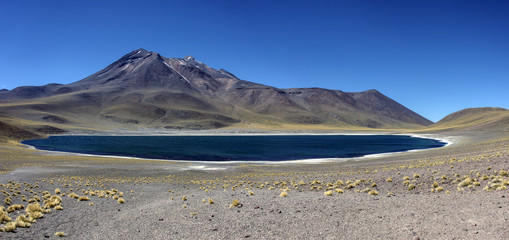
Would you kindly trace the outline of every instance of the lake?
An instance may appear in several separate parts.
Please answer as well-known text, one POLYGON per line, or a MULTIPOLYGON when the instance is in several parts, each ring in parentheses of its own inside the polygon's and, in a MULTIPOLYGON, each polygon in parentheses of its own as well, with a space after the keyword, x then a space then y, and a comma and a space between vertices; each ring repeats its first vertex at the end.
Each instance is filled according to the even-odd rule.
POLYGON ((419 149, 435 148, 445 146, 444 142, 438 140, 399 135, 239 135, 234 136, 52 136, 46 139, 27 140, 21 143, 43 150, 100 155, 133 157, 140 158, 174 160, 207 161, 277 161, 311 159, 360 157, 373 154, 397 152, 419 149))

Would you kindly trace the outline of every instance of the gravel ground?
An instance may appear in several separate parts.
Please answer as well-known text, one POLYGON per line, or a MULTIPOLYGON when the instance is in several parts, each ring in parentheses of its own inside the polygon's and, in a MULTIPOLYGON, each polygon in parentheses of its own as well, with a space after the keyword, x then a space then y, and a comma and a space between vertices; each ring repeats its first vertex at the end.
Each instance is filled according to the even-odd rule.
MULTIPOLYGON (((28 201, 36 196, 40 198, 40 205, 44 206, 44 197, 58 195, 61 199, 62 210, 53 209, 26 228, 18 227, 11 232, 0 232, 0 239, 35 239, 58 238, 54 233, 63 232, 65 238, 80 239, 250 239, 509 239, 509 178, 509 140, 503 136, 458 133, 449 137, 457 142, 446 148, 400 154, 370 159, 310 164, 255 165, 251 164, 203 165, 162 161, 147 161, 79 156, 53 155, 9 144, 0 145, 1 162, 0 173, 0 200, 6 209, 14 204, 29 205, 22 198, 28 201), (72 193, 91 200, 78 201, 72 193), (13 199, 10 206, 5 203, 7 198, 13 199), (119 197, 126 202, 119 203, 119 197), (236 199, 239 205, 233 206, 236 199)), ((8 213, 12 220, 25 213, 25 208, 8 213)), ((5 228, 9 221, 4 221, 0 226, 5 228)))

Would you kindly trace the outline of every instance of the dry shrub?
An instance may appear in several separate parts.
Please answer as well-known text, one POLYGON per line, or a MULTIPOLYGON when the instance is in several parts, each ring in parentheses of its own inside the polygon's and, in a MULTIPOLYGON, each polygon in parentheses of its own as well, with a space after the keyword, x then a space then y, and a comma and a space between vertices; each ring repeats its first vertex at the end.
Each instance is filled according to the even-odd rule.
POLYGON ((4 227, 0 228, 0 231, 7 232, 11 232, 15 230, 16 228, 16 223, 14 222, 9 222, 7 223, 6 223, 4 227))
POLYGON ((379 194, 378 191, 374 190, 371 190, 367 193, 370 195, 378 195, 379 194))
POLYGON ((15 222, 17 227, 26 228, 30 227, 33 220, 31 220, 27 219, 25 215, 22 215, 18 216, 18 217, 15 222))
POLYGON ((20 209, 23 209, 24 207, 23 205, 19 204, 16 204, 12 205, 7 208, 7 212, 10 213, 20 209))
POLYGON ((238 199, 234 199, 230 205, 230 208, 242 206, 240 204, 240 202, 238 199))
POLYGON ((90 198, 86 196, 82 196, 78 198, 78 201, 90 201, 90 198))
POLYGON ((57 195, 53 195, 48 199, 44 201, 44 208, 51 208, 60 205, 62 201, 61 197, 57 195))
POLYGON ((7 222, 8 222, 12 220, 8 215, 8 214, 5 210, 4 206, 0 206, 0 223, 7 222))

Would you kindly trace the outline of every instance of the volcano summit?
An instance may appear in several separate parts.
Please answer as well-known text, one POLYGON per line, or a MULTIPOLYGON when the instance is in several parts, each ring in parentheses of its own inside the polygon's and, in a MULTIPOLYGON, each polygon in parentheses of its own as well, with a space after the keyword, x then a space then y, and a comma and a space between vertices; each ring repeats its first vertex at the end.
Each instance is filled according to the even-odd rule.
POLYGON ((49 84, 42 86, 22 86, 9 91, 0 91, 0 116, 25 119, 32 124, 43 126, 50 133, 54 127, 69 130, 75 128, 116 129, 213 129, 231 126, 273 128, 314 128, 363 129, 373 128, 378 129, 419 128, 433 123, 375 90, 369 90, 362 92, 347 92, 318 88, 300 88, 282 89, 239 79, 233 74, 223 69, 217 70, 209 67, 190 56, 183 58, 166 58, 157 53, 141 49, 129 53, 102 70, 82 80, 69 84, 49 84))

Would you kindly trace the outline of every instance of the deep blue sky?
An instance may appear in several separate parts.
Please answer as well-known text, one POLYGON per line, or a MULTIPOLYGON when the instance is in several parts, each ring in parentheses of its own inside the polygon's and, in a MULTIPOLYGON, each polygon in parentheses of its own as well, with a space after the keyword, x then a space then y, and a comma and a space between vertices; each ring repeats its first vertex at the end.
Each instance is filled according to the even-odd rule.
POLYGON ((190 55, 214 68, 224 68, 242 79, 283 88, 296 87, 319 87, 353 92, 375 89, 435 122, 448 114, 465 108, 490 106, 509 108, 509 1, 454 1, 440 0, 362 1, 125 1, 15 1, 0 1, 0 87, 9 89, 25 85, 43 85, 49 83, 72 83, 100 70, 130 51, 141 48, 157 52, 166 57, 183 57, 190 55))

